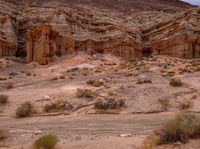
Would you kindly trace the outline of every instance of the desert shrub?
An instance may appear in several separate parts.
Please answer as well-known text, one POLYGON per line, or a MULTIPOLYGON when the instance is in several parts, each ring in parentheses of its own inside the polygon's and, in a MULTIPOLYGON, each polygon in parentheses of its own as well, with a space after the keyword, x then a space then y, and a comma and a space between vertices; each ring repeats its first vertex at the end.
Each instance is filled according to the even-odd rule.
POLYGON ((172 77, 176 74, 175 73, 174 71, 171 71, 167 73, 167 76, 172 77))
POLYGON ((2 140, 8 137, 8 133, 9 134, 7 129, 4 129, 0 128, 0 140, 2 140))
POLYGON ((190 101, 185 101, 181 103, 180 102, 179 109, 182 110, 188 110, 191 106, 192 108, 192 102, 190 101))
POLYGON ((141 78, 137 80, 137 84, 151 84, 152 82, 152 80, 148 78, 145 78, 141 79, 141 78))
POLYGON ((169 106, 170 102, 171 101, 167 98, 165 99, 159 99, 159 103, 161 104, 162 108, 164 108, 166 111, 169 106))
POLYGON ((28 72, 27 71, 26 76, 31 76, 31 74, 32 73, 28 72))
POLYGON ((88 84, 95 87, 100 87, 104 85, 105 84, 101 81, 97 80, 88 80, 87 83, 88 84))
POLYGON ((88 89, 77 89, 77 94, 76 92, 77 97, 81 98, 85 97, 86 98, 92 98, 93 97, 93 93, 92 90, 88 89))
POLYGON ((44 112, 49 113, 55 111, 56 107, 57 108, 56 104, 52 104, 54 103, 50 104, 46 104, 43 108, 44 112))
POLYGON ((142 149, 154 149, 154 148, 157 144, 157 136, 153 135, 152 135, 148 137, 144 140, 142 147, 142 149))
POLYGON ((65 79, 65 76, 61 76, 58 78, 62 79, 65 79))
POLYGON ((1 94, 0 97, 0 104, 4 104, 7 103, 8 99, 8 96, 3 94, 1 94))
POLYGON ((24 103, 17 108, 16 112, 16 116, 19 118, 26 117, 30 116, 30 115, 32 112, 33 107, 30 102, 26 102, 24 103))
POLYGON ((56 135, 49 133, 51 134, 47 134, 42 136, 35 141, 33 145, 34 147, 34 149, 55 149, 56 144, 58 143, 58 139, 56 135))
POLYGON ((0 81, 4 81, 8 79, 5 77, 0 77, 0 81))
POLYGON ((163 127, 155 133, 158 137, 158 141, 157 144, 161 144, 172 143, 179 141, 183 142, 181 143, 185 143, 191 138, 192 138, 196 137, 200 135, 200 118, 193 114, 184 113, 177 115, 176 118, 175 118, 164 123, 163 127))
POLYGON ((169 86, 178 87, 179 87, 183 85, 182 81, 179 79, 171 79, 169 84, 171 85, 169 86))
POLYGON ((8 89, 13 89, 14 88, 14 84, 11 82, 7 84, 6 87, 8 89))
POLYGON ((127 77, 131 77, 135 75, 134 74, 129 72, 128 72, 123 76, 127 77))
POLYGON ((53 112, 57 112, 67 110, 73 110, 74 108, 71 104, 66 101, 58 101, 53 103, 47 104, 43 107, 45 108, 43 108, 44 112, 48 113, 53 112))
POLYGON ((58 80, 58 77, 54 77, 53 79, 52 77, 52 81, 54 81, 58 80))
POLYGON ((122 100, 116 101, 117 100, 104 101, 100 100, 95 103, 95 108, 98 109, 105 110, 114 109, 118 109, 124 106, 125 104, 126 103, 122 100))

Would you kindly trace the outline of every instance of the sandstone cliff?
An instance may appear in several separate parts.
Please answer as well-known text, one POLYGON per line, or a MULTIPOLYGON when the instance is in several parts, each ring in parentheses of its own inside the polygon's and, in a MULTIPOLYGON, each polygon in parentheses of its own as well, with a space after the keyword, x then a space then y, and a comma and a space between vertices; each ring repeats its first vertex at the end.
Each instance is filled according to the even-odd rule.
MULTIPOLYGON (((101 53, 111 53, 122 57, 131 61, 141 57, 147 53, 162 54, 187 58, 199 57, 199 30, 200 26, 199 17, 199 8, 195 8, 191 10, 185 10, 192 7, 190 5, 177 1, 152 0, 149 6, 144 5, 145 9, 138 8, 141 12, 131 11, 129 6, 136 4, 136 1, 113 2, 103 3, 101 1, 93 0, 90 4, 88 0, 73 2, 69 0, 56 2, 52 1, 47 3, 29 1, 29 3, 12 0, 6 1, 0 0, 0 25, 0 57, 7 56, 16 56, 24 59, 28 62, 36 61, 40 64, 47 64, 54 61, 54 58, 70 54, 75 54, 79 51, 85 51, 90 54, 98 52, 101 53), (128 14, 120 9, 128 8, 128 14), (119 4, 123 5, 119 8, 114 6, 119 4), (182 12, 177 15, 176 11, 182 12), (157 8, 160 7, 162 11, 157 8), (103 8, 98 8, 98 6, 103 8)), ((138 7, 146 1, 137 2, 138 7)))

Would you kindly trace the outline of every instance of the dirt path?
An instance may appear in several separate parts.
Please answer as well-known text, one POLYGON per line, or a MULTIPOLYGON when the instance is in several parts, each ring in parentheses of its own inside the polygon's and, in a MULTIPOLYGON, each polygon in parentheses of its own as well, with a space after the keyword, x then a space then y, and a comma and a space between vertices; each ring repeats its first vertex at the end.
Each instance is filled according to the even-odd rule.
POLYGON ((11 148, 16 149, 21 148, 16 145, 29 143, 38 137, 33 133, 37 130, 44 132, 53 132, 57 134, 61 139, 63 144, 68 148, 74 148, 78 149, 84 148, 89 149, 93 147, 99 148, 108 148, 108 146, 113 146, 110 148, 124 149, 128 147, 130 143, 130 148, 137 147, 141 143, 145 136, 151 133, 153 129, 159 126, 166 120, 173 117, 176 114, 172 113, 163 113, 159 114, 147 114, 125 115, 78 115, 74 114, 67 116, 63 115, 54 117, 34 117, 22 119, 18 119, 9 117, 0 117, 0 127, 9 128, 12 137, 7 142, 11 148), (130 134, 133 136, 129 138, 120 138, 119 135, 121 134, 130 134))
POLYGON ((1 124, 0 122, 0 127, 6 127, 11 128, 13 132, 20 129, 26 131, 31 131, 36 129, 36 128, 42 131, 54 131, 62 134, 71 135, 77 134, 82 135, 96 134, 97 135, 118 135, 122 133, 130 133, 133 135, 145 135, 150 133, 152 129, 160 125, 164 121, 172 117, 175 114, 169 113, 164 113, 162 114, 149 114, 127 115, 75 115, 65 116, 63 115, 55 117, 35 117, 24 119, 19 119, 3 117, 0 118, 1 124))

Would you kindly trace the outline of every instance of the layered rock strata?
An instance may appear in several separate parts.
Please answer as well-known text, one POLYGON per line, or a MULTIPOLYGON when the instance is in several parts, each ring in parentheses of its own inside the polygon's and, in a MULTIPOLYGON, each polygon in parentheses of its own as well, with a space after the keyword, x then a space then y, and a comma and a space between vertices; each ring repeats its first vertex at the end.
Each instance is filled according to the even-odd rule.
MULTIPOLYGON (((100 9, 96 7, 84 5, 80 3, 71 5, 71 1, 67 3, 54 2, 44 3, 39 2, 27 3, 18 2, 14 0, 9 0, 10 2, 0 0, 0 29, 0 57, 9 56, 14 56, 22 58, 29 62, 35 61, 41 64, 47 64, 54 61, 55 58, 71 54, 75 54, 79 51, 85 51, 90 54, 97 53, 111 53, 122 57, 131 61, 140 58, 148 53, 168 55, 184 58, 193 58, 200 57, 199 46, 200 33, 199 32, 200 26, 199 15, 200 9, 196 8, 177 15, 173 13, 160 11, 156 10, 136 12, 128 14, 108 9, 100 9)), ((192 7, 184 3, 180 8, 181 12, 184 9, 192 7)), ((178 9, 178 4, 176 7, 170 10, 178 9)))
POLYGON ((166 23, 159 27, 152 28, 152 29, 146 32, 146 36, 148 36, 150 40, 150 46, 149 46, 152 50, 154 54, 159 54, 172 56, 182 58, 199 58, 200 56, 200 9, 195 9, 186 12, 182 14, 175 19, 172 20, 166 23))

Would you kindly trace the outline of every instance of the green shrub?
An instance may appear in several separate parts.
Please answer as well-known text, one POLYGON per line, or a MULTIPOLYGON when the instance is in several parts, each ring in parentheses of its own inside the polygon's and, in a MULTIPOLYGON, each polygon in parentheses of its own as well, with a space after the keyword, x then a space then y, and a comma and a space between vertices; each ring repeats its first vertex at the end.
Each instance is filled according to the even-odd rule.
POLYGON ((3 94, 1 94, 0 97, 0 104, 4 104, 7 103, 8 99, 8 96, 3 94))
POLYGON ((169 84, 174 87, 179 87, 183 85, 182 81, 179 79, 171 79, 170 83, 169 84))
POLYGON ((24 103, 17 108, 16 112, 16 116, 19 118, 26 117, 30 116, 30 115, 32 112, 33 107, 30 102, 25 102, 27 103, 24 103))
POLYGON ((56 135, 49 133, 51 134, 47 134, 42 136, 34 142, 34 145, 33 145, 35 149, 55 149, 56 144, 58 143, 58 139, 56 135))
POLYGON ((159 139, 158 140, 158 144, 175 143, 173 142, 181 141, 182 143, 186 143, 190 138, 194 138, 195 137, 200 136, 200 118, 193 114, 183 113, 178 115, 177 115, 175 119, 170 120, 164 123, 163 127, 159 130, 156 133, 159 139))

